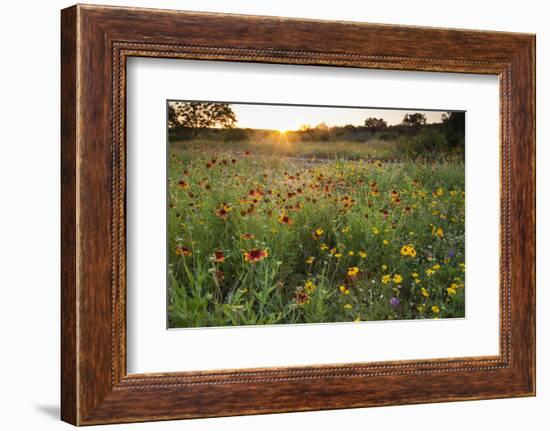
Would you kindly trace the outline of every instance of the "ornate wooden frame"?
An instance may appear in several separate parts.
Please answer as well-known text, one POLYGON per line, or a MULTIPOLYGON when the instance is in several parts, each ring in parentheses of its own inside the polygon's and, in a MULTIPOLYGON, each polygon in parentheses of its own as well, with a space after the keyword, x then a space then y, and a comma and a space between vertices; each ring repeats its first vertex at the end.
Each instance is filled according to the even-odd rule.
POLYGON ((263 17, 78 5, 62 11, 61 43, 62 47, 62 344, 61 419, 77 425, 373 406, 535 395, 535 35, 263 17), (501 213, 500 352, 499 356, 300 367, 128 375, 125 366, 125 95, 126 58, 135 56, 392 69, 492 74, 500 76, 501 136, 501 213))

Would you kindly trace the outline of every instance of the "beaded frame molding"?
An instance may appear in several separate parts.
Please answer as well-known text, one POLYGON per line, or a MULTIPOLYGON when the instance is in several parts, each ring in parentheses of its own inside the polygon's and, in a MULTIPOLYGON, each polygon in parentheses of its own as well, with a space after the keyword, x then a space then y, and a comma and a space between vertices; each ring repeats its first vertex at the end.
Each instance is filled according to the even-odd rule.
POLYGON ((62 337, 61 417, 65 422, 80 425, 329 409, 535 395, 535 35, 354 23, 82 5, 62 10, 61 44, 62 54, 62 151, 62 337), (500 147, 501 151, 500 224, 500 352, 495 356, 234 370, 144 374, 126 374, 126 247, 125 243, 126 139, 126 59, 133 56, 184 59, 339 66, 361 68, 489 74, 500 76, 500 147))

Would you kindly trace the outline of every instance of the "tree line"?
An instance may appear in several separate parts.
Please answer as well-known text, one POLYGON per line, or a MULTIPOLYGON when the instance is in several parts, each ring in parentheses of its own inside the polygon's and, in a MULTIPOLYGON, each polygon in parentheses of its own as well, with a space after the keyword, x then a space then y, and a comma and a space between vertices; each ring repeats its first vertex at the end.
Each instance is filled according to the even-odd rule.
MULTIPOLYGON (((404 147, 407 143, 421 151, 425 141, 430 143, 425 146, 433 151, 444 149, 464 148, 465 122, 465 112, 443 112, 441 122, 428 124, 425 114, 418 112, 405 114, 400 124, 390 125, 382 118, 369 117, 364 120, 363 124, 358 126, 350 124, 346 125, 329 127, 326 123, 320 123, 315 126, 305 125, 298 130, 286 132, 288 139, 292 141, 315 141, 326 142, 338 140, 362 142, 375 138, 382 140, 394 141, 401 140, 404 147)), ((209 137, 226 140, 248 140, 252 138, 262 138, 274 133, 274 130, 266 130, 244 129, 235 127, 237 120, 236 115, 229 103, 195 102, 169 102, 168 107, 168 128, 171 135, 180 139, 190 139, 195 138, 201 134, 207 133, 209 137)))

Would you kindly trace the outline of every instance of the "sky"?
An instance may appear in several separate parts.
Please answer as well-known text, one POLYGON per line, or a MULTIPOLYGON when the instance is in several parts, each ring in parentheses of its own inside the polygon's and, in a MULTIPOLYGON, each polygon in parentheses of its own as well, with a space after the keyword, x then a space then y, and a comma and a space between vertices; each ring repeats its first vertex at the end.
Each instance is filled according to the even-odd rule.
POLYGON ((313 126, 323 122, 330 126, 341 126, 349 124, 356 125, 363 125, 365 119, 369 117, 383 118, 390 125, 399 124, 407 113, 421 112, 427 117, 427 123, 440 122, 443 111, 402 110, 384 109, 329 107, 314 107, 308 106, 284 105, 241 104, 235 103, 230 105, 238 118, 236 126, 240 128, 269 129, 285 131, 298 130, 302 125, 307 124, 313 126))

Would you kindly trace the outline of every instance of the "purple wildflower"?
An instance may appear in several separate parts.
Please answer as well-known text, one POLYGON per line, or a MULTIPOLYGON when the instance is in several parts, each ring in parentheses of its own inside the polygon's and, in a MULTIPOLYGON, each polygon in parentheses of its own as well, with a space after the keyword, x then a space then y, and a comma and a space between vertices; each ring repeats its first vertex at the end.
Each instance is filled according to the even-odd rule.
POLYGON ((394 297, 392 297, 389 302, 390 304, 393 308, 397 308, 399 306, 400 302, 398 298, 394 297))

